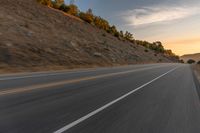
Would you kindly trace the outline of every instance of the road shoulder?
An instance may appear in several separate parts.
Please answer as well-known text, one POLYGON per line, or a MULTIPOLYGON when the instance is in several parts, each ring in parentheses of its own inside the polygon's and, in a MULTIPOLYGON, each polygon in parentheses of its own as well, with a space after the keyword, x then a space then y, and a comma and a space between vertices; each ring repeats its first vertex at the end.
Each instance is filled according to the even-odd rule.
POLYGON ((194 65, 193 67, 192 65, 193 73, 194 81, 196 86, 198 95, 199 95, 199 100, 200 98, 200 65, 194 65))

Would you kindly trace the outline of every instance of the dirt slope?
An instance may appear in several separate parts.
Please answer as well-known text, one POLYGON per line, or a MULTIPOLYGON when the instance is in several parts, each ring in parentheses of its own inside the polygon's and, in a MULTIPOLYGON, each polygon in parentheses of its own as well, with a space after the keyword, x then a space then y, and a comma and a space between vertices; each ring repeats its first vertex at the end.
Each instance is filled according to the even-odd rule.
POLYGON ((135 45, 125 41, 121 41, 109 34, 97 28, 63 13, 38 4, 35 0, 2 0, 0 3, 0 70, 17 71, 26 71, 58 69, 99 66, 106 66, 139 63, 164 62, 171 62, 171 60, 150 50, 146 51, 144 47, 135 45))
POLYGON ((186 62, 190 59, 192 59, 196 61, 200 61, 200 53, 195 53, 197 54, 190 54, 181 56, 181 60, 182 59, 186 62))

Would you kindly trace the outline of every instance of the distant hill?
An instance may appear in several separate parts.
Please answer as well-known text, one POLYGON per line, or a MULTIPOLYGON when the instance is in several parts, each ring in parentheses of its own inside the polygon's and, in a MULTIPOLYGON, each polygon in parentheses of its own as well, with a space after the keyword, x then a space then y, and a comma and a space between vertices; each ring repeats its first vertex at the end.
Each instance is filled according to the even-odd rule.
POLYGON ((180 58, 186 62, 190 59, 192 59, 196 61, 200 61, 200 53, 195 53, 197 54, 189 54, 181 56, 180 58))
POLYGON ((121 40, 106 32, 92 25, 82 21, 79 19, 59 11, 37 3, 37 0, 4 0, 0 2, 0 71, 5 69, 9 71, 34 71, 43 70, 77 68, 103 66, 109 66, 131 64, 165 62, 172 62, 177 60, 166 55, 157 53, 140 45, 135 44, 125 40, 121 40))

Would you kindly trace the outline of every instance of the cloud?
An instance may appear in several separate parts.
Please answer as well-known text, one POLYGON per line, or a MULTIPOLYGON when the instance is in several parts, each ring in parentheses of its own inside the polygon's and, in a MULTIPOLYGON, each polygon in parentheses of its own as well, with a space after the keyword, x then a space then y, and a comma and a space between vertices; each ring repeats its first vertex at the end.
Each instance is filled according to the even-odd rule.
POLYGON ((120 15, 127 23, 129 25, 137 26, 150 24, 157 23, 167 22, 171 21, 185 18, 199 13, 200 9, 199 7, 164 7, 160 6, 162 7, 144 7, 132 10, 125 11, 124 13, 120 14, 120 15))

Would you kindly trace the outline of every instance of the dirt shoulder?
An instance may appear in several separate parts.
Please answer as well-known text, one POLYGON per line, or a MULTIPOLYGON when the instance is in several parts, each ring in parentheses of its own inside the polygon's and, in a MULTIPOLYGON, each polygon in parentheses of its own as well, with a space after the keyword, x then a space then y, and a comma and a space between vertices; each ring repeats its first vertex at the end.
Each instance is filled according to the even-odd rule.
POLYGON ((200 65, 194 65, 193 68, 195 75, 199 81, 200 84, 200 65))

